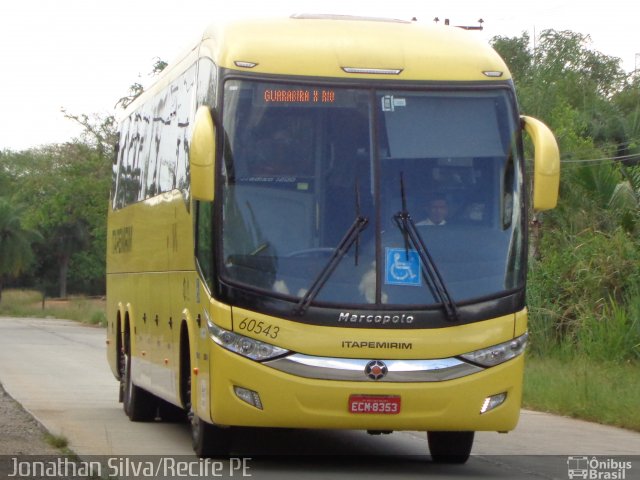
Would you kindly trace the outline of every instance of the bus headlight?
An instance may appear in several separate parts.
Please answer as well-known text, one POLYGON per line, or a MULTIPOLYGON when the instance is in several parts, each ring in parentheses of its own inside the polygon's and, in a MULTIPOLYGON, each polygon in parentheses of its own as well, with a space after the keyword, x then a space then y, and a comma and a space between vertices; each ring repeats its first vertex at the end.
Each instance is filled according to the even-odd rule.
POLYGON ((289 353, 288 350, 223 329, 213 324, 207 317, 207 324, 209 333, 214 342, 226 349, 238 354, 256 361, 263 361, 289 353))
POLYGON ((526 347, 528 340, 528 333, 526 333, 510 341, 461 355, 462 358, 473 363, 486 367, 491 367, 505 362, 523 353, 526 347))

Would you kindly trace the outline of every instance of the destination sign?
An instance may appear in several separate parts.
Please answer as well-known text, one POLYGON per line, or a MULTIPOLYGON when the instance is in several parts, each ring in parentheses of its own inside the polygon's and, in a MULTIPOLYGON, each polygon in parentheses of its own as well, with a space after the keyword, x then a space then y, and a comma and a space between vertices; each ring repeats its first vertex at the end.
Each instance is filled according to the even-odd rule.
POLYGON ((336 92, 332 89, 293 88, 265 88, 263 94, 263 99, 265 103, 272 104, 319 104, 317 103, 330 104, 335 103, 336 99, 336 92))

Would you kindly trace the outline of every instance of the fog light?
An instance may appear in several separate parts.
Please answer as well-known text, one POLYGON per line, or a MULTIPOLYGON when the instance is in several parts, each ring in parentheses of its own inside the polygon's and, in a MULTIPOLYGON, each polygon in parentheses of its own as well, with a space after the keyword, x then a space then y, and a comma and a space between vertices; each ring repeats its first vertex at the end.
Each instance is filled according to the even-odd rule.
POLYGON ((484 401, 481 409, 479 413, 483 414, 497 407, 503 403, 507 399, 507 394, 508 393, 504 392, 499 394, 487 397, 484 401))
POLYGON ((243 401, 261 410, 263 409, 263 407, 258 393, 256 392, 242 387, 234 386, 234 391, 237 397, 243 401))

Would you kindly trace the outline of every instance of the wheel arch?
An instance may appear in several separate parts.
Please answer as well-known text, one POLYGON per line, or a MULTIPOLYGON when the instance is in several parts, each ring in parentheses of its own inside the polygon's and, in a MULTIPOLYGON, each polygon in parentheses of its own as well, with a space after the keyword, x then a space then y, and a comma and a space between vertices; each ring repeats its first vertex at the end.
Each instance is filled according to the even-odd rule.
POLYGON ((188 389, 187 380, 190 379, 192 372, 192 366, 196 364, 195 345, 197 345, 194 331, 197 331, 197 328, 193 326, 193 319, 188 309, 182 310, 182 319, 180 325, 179 352, 179 382, 180 388, 179 392, 181 405, 185 408, 191 404, 191 398, 186 398, 188 389))

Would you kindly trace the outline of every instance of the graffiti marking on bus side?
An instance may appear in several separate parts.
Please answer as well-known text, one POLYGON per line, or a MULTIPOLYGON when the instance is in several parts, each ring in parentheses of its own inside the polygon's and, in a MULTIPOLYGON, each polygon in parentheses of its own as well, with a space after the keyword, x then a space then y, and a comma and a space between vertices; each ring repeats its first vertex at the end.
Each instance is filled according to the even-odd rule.
POLYGON ((133 226, 126 226, 116 229, 112 230, 112 252, 115 254, 123 253, 127 253, 132 251, 133 232, 133 226))

